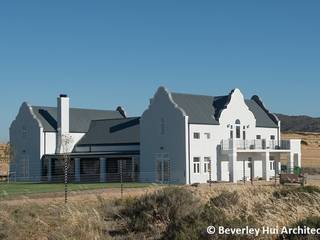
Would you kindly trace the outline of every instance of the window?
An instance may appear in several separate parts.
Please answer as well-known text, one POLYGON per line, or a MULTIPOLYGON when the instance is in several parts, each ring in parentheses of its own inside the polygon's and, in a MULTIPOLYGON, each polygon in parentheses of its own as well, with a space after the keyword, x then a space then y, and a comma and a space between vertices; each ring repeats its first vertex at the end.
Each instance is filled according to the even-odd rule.
POLYGON ((24 125, 22 128, 22 136, 24 139, 27 135, 27 129, 24 125))
POLYGON ((165 135, 165 122, 164 118, 161 118, 160 127, 160 133, 161 135, 165 135))
POLYGON ((248 160, 248 168, 252 168, 252 164, 253 162, 251 157, 249 157, 248 160))
POLYGON ((261 139, 261 135, 256 135, 256 139, 260 140, 261 139))
POLYGON ((241 133, 240 126, 236 126, 236 138, 240 139, 238 138, 242 137, 239 135, 241 135, 240 131, 241 133))
POLYGON ((204 133, 204 134, 208 140, 209 138, 210 140, 210 133, 204 133))
POLYGON ((270 161, 270 170, 274 170, 274 162, 272 161, 270 161))
POLYGON ((194 135, 194 139, 200 139, 200 133, 198 132, 194 132, 193 137, 194 135))
POLYGON ((206 173, 210 171, 211 163, 211 158, 209 157, 204 157, 204 173, 206 173))
POLYGON ((241 132, 240 121, 238 118, 235 122, 236 126, 236 137, 237 139, 241 138, 241 132))
POLYGON ((271 135, 270 138, 271 140, 275 140, 275 135, 271 135))
POLYGON ((231 129, 230 134, 230 139, 233 139, 233 131, 231 129))
POLYGON ((200 173, 200 158, 198 157, 194 157, 193 160, 194 173, 200 173))

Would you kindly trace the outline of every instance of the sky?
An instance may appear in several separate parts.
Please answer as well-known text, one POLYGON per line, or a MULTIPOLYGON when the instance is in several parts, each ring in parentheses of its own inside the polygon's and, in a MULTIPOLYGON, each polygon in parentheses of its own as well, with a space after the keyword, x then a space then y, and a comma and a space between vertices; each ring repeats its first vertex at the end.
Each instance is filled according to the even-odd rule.
POLYGON ((120 105, 124 107, 130 116, 140 115, 146 108, 150 99, 160 85, 172 91, 209 95, 226 95, 234 88, 239 88, 247 99, 255 94, 259 95, 272 112, 294 115, 307 115, 320 117, 320 13, 320 1, 269 0, 265 1, 212 1, 165 0, 157 1, 93 0, 19 1, 0 1, 0 141, 8 141, 10 123, 14 120, 22 103, 26 101, 32 105, 56 106, 56 96, 62 93, 69 94, 72 107, 103 109, 114 109, 120 105))

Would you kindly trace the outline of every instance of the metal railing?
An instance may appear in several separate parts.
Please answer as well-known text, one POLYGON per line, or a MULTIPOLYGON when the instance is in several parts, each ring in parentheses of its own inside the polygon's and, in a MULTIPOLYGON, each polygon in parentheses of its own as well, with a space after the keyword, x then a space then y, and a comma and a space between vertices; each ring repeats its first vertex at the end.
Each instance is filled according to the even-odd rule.
POLYGON ((231 150, 235 147, 238 150, 263 150, 267 149, 278 150, 290 150, 290 141, 288 140, 283 140, 279 141, 275 140, 268 141, 264 139, 244 140, 238 139, 232 140, 234 139, 228 139, 226 140, 222 140, 221 143, 221 149, 224 150, 231 150))

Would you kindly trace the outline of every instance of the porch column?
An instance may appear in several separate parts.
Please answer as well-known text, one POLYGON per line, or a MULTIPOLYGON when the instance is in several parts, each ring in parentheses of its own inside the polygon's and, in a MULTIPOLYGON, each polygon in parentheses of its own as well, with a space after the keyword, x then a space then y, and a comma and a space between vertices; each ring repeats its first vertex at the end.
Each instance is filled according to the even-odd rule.
POLYGON ((254 180, 255 178, 255 162, 253 158, 251 158, 251 162, 250 177, 253 178, 249 180, 254 180))
POLYGON ((52 181, 52 166, 51 162, 52 162, 51 158, 48 158, 48 162, 47 177, 47 181, 50 182, 52 181))
POLYGON ((229 156, 229 177, 230 175, 229 180, 230 182, 237 183, 238 178, 237 165, 237 151, 232 151, 229 156))
POLYGON ((267 181, 269 181, 270 180, 269 171, 270 154, 270 153, 271 152, 267 151, 265 153, 265 158, 263 162, 263 179, 267 181))
POLYGON ((292 152, 291 151, 289 157, 288 161, 287 168, 288 173, 293 173, 294 171, 294 153, 292 152))
POLYGON ((301 153, 302 152, 298 153, 298 167, 302 168, 301 167, 301 153))
POLYGON ((106 182, 106 158, 102 157, 100 159, 100 182, 106 182))
POLYGON ((76 158, 74 159, 75 165, 75 182, 80 182, 80 158, 76 158))
POLYGON ((131 160, 132 162, 132 174, 131 175, 132 181, 135 181, 135 159, 133 156, 131 160))

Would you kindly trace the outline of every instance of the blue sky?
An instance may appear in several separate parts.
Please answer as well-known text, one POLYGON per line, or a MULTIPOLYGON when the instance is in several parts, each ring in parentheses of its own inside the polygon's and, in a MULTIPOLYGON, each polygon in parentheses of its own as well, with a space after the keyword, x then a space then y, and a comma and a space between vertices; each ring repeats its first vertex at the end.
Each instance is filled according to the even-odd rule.
POLYGON ((8 141, 8 128, 23 101, 36 105, 55 105, 57 95, 64 92, 71 96, 71 106, 104 109, 114 109, 119 105, 123 105, 130 115, 138 115, 142 113, 158 86, 163 85, 173 91, 215 95, 227 94, 232 88, 239 87, 247 98, 254 94, 260 95, 268 107, 274 112, 320 116, 320 26, 320 1, 182 1, 138 1, 105 1, 45 1, 47 0, 10 1, 0 1, 0 79, 1 83, 0 104, 0 141, 8 141))

